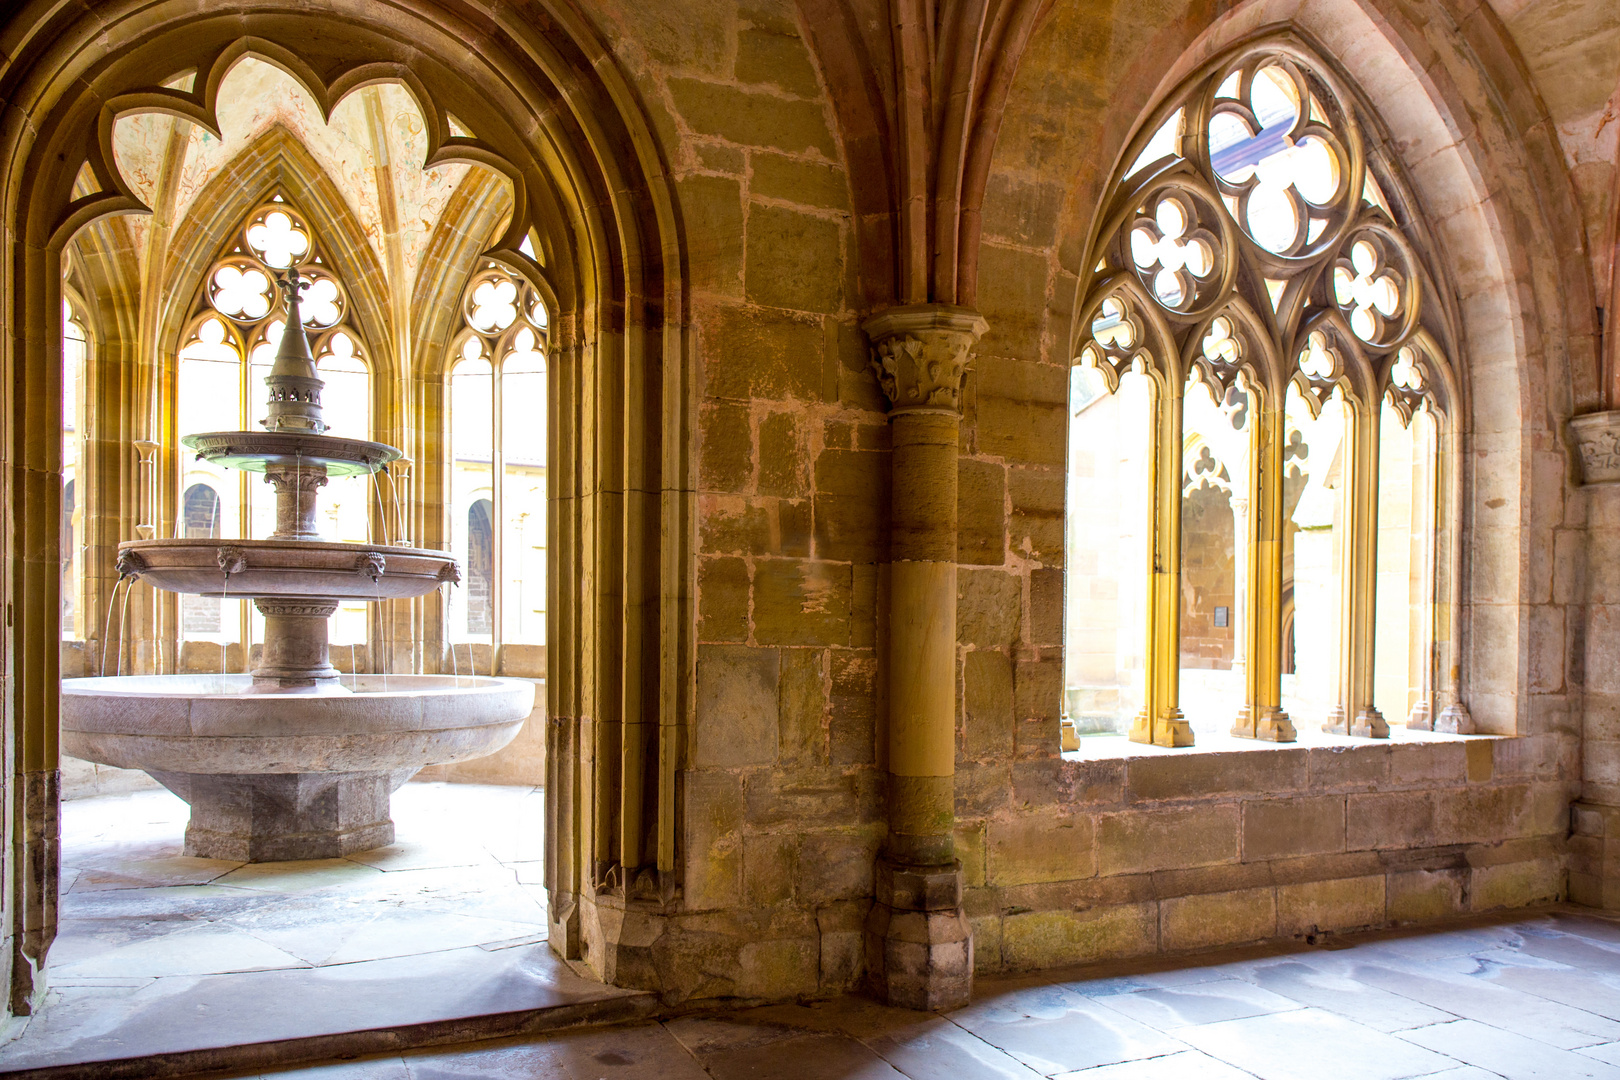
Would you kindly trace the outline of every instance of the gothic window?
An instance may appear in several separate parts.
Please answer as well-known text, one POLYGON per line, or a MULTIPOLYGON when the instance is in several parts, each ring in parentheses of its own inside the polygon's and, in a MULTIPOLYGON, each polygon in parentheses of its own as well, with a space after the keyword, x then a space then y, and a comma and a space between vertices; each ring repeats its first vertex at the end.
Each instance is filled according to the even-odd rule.
POLYGON ((534 286, 490 263, 469 282, 463 306, 463 328, 454 341, 449 382, 452 545, 465 570, 463 586, 452 594, 449 612, 451 642, 544 645, 546 608, 547 308, 534 286))
POLYGON ((89 343, 84 324, 71 303, 64 303, 63 345, 62 475, 60 573, 61 635, 68 639, 84 638, 83 613, 83 513, 81 493, 84 488, 78 481, 82 470, 85 425, 84 389, 89 343))
POLYGON ((1256 44, 1205 69, 1160 108, 1138 137, 1106 199, 1082 307, 1071 398, 1065 713, 1072 731, 1128 730, 1136 740, 1188 746, 1196 733, 1292 740, 1298 722, 1341 733, 1383 735, 1389 723, 1425 724, 1432 714, 1445 441, 1450 396, 1449 334, 1414 206, 1368 132, 1364 107, 1328 66, 1290 42, 1256 44), (1112 664, 1095 644, 1121 634, 1141 643, 1112 664))
MULTIPOLYGON (((286 328, 285 309, 274 283, 277 275, 294 266, 311 285, 301 298, 301 314, 325 387, 322 397, 325 420, 332 434, 371 438, 371 374, 343 285, 328 264, 319 239, 298 209, 279 195, 249 214, 224 254, 210 267, 180 346, 176 390, 176 436, 227 430, 259 430, 268 412, 264 381, 286 328)), ((217 537, 265 538, 274 530, 274 496, 261 476, 195 461, 182 449, 180 514, 190 515, 186 500, 201 485, 216 497, 217 537)), ((365 542, 370 538, 370 508, 374 497, 372 483, 366 476, 332 479, 323 491, 324 531, 334 540, 365 542)), ((226 599, 224 618, 214 618, 182 608, 182 638, 195 634, 211 640, 251 642, 259 636, 262 618, 251 605, 226 599)), ((343 605, 332 620, 330 640, 336 645, 365 642, 368 615, 365 603, 343 605)), ((176 532, 193 527, 186 516, 176 532)))

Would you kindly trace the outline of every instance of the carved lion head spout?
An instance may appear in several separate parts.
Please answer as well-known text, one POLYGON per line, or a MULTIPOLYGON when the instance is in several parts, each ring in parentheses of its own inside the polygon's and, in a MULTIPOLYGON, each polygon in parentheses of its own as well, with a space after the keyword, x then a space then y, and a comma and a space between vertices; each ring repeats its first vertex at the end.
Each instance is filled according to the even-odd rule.
POLYGON ((368 577, 374 582, 379 581, 386 568, 386 559, 380 552, 365 552, 356 557, 356 572, 368 577))
POLYGON ((216 557, 219 568, 227 576, 243 572, 247 569, 247 561, 245 553, 241 548, 232 546, 222 546, 217 550, 216 557))
POLYGON ((450 561, 441 567, 436 577, 442 583, 446 582, 458 586, 462 581, 459 565, 456 561, 450 561))
POLYGON ((118 552, 115 562, 115 569, 121 579, 128 577, 138 578, 143 571, 147 569, 147 564, 141 555, 133 551, 124 550, 118 552))

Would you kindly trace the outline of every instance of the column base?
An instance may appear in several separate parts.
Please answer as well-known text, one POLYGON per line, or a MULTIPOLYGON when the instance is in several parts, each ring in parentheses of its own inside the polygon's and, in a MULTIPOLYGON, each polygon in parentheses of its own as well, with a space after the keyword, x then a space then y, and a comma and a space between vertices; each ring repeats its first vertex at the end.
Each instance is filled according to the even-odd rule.
POLYGON ((1428 699, 1424 698, 1413 705, 1406 722, 1407 728, 1413 730, 1434 730, 1434 720, 1428 699))
POLYGON ((1442 710, 1438 718, 1434 721, 1433 730, 1438 732, 1456 734, 1474 734, 1478 731, 1466 706, 1461 703, 1453 703, 1442 710))
POLYGON ((1369 707, 1358 712, 1350 731, 1351 735, 1357 737, 1386 739, 1390 737, 1390 729, 1382 714, 1375 708, 1369 707))
POLYGON ((900 866, 881 856, 876 865, 874 902, 866 922, 867 981, 870 992, 886 1004, 925 1011, 941 1011, 964 1006, 970 1002, 974 964, 972 931, 962 906, 963 880, 960 862, 940 867, 900 866))
POLYGON ((1195 737, 1190 725, 1180 710, 1176 709, 1154 721, 1144 708, 1133 721, 1128 737, 1130 741, 1166 747, 1189 747, 1195 745, 1195 737))
POLYGON ((1287 713, 1279 707, 1263 707, 1257 717, 1251 706, 1244 705, 1240 710, 1231 732, 1236 737, 1281 743, 1297 741, 1297 731, 1287 713))
POLYGON ((418 770, 410 769, 374 773, 236 774, 192 774, 149 771, 150 775, 191 805, 184 850, 186 856, 241 862, 261 862, 330 859, 387 846, 396 836, 390 813, 390 794, 418 770))
POLYGON ((1620 807, 1576 801, 1571 807, 1570 865, 1568 878, 1569 900, 1574 903, 1604 910, 1620 910, 1620 807))

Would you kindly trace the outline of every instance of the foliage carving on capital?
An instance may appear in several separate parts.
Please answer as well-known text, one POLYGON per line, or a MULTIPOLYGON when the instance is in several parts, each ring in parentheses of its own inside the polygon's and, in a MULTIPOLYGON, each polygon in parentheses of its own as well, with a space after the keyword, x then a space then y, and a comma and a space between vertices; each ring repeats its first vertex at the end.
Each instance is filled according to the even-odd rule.
POLYGON ((968 363, 969 351, 986 326, 983 319, 974 312, 945 305, 917 305, 887 310, 864 324, 873 344, 871 365, 893 412, 920 409, 960 412, 962 386, 968 363))
POLYGON ((1620 412, 1605 412, 1580 416, 1571 420, 1569 425, 1572 439, 1579 452, 1582 478, 1584 484, 1612 483, 1620 481, 1620 412))

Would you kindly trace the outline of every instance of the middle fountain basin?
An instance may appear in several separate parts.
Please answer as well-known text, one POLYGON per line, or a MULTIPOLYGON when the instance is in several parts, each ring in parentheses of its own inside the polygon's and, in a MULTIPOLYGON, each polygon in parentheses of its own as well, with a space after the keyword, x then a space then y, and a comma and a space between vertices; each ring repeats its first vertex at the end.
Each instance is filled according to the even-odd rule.
POLYGON ((157 588, 173 592, 231 598, 306 597, 332 601, 405 599, 423 595, 457 578, 455 558, 449 552, 382 545, 294 540, 232 540, 193 538, 128 541, 120 545, 120 570, 130 572, 157 588))
POLYGON ((340 682, 350 693, 331 696, 255 693, 250 675, 166 675, 69 679, 62 682, 61 731, 63 751, 78 758, 123 768, 197 774, 355 773, 419 768, 474 759, 500 750, 515 737, 532 710, 536 685, 522 680, 468 676, 420 675, 344 675, 340 682))

